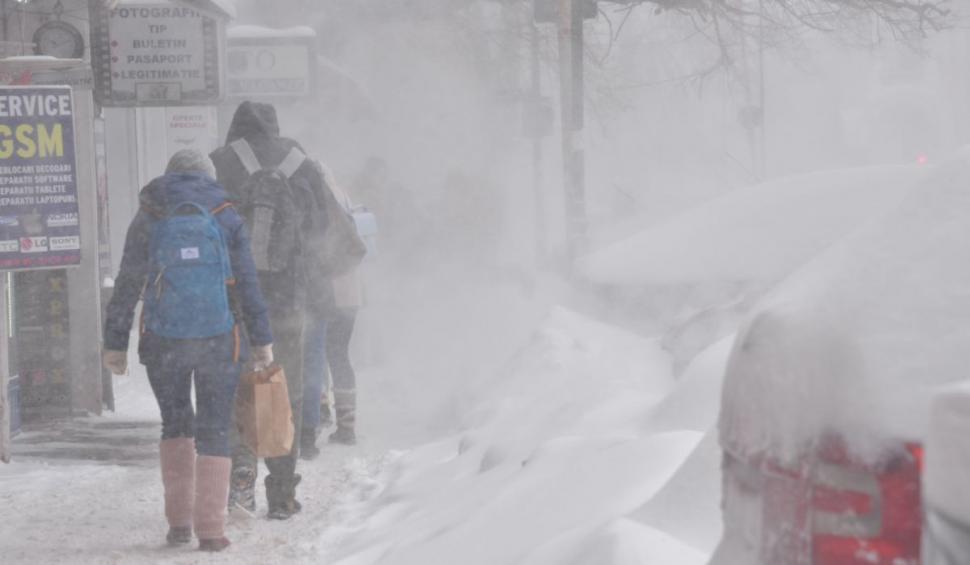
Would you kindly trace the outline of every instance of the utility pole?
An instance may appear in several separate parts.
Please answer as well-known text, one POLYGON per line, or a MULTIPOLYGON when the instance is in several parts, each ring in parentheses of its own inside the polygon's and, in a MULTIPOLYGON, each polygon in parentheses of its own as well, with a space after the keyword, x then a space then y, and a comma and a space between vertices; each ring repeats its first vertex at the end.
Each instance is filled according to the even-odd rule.
POLYGON ((539 50, 539 31, 538 26, 530 16, 530 46, 531 52, 530 63, 532 108, 530 121, 533 140, 532 154, 533 182, 535 205, 535 217, 536 253, 537 265, 545 262, 547 253, 546 242, 546 214, 544 193, 543 160, 543 136, 540 130, 540 125, 543 108, 540 55, 539 50))
POLYGON ((766 180, 768 175, 767 160, 767 125, 766 102, 765 37, 765 13, 764 0, 759 0, 759 28, 758 32, 759 84, 759 110, 761 118, 760 129, 760 137, 759 174, 762 180, 766 180))
POLYGON ((559 0, 559 31, 558 38, 560 63, 561 119, 563 164, 566 222, 566 253, 570 268, 574 260, 585 250, 587 233, 585 186, 585 158, 583 133, 585 120, 584 103, 584 36, 583 29, 585 0, 559 0))

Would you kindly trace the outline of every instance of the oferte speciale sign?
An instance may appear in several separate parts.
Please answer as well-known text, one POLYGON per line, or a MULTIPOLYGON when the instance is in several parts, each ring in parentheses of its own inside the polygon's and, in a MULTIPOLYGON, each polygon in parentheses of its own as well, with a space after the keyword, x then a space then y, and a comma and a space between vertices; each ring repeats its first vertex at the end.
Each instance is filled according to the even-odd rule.
POLYGON ((0 87, 0 270, 25 270, 79 265, 81 259, 80 230, 73 98, 70 87, 51 86, 47 87, 0 87))
POLYGON ((218 15, 203 12, 177 4, 165 2, 147 3, 129 0, 112 9, 99 9, 93 26, 92 49, 97 87, 96 92, 99 102, 107 106, 152 106, 201 105, 215 103, 221 98, 223 81, 221 65, 225 20, 218 15))

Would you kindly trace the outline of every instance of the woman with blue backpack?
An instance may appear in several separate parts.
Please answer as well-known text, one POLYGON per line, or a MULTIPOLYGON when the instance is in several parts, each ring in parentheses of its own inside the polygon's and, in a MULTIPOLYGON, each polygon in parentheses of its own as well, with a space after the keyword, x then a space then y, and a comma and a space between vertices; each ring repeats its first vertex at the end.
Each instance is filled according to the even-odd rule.
POLYGON ((214 180, 215 170, 209 158, 195 150, 183 150, 172 156, 165 175, 152 181, 140 194, 141 208, 128 230, 121 267, 105 320, 104 365, 117 375, 126 374, 128 342, 137 302, 143 300, 139 353, 160 408, 162 423, 160 454, 169 545, 190 544, 194 530, 202 551, 221 551, 230 544, 224 534, 231 464, 229 439, 232 409, 243 362, 249 357, 255 369, 267 368, 273 362, 272 337, 266 304, 259 284, 247 230, 224 189, 214 180), (192 402, 193 381, 195 389, 195 408, 192 402))

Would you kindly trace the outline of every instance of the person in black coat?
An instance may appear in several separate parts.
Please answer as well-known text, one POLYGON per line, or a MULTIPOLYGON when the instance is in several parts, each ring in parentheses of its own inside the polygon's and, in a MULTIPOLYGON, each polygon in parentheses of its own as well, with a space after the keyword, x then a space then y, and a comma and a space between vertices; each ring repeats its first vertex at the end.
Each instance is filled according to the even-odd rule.
MULTIPOLYGON (((299 205, 304 216, 297 218, 303 250, 286 259, 286 268, 279 272, 259 271, 260 281, 268 302, 277 358, 285 373, 294 417, 295 438, 292 452, 285 456, 265 459, 269 474, 265 480, 269 517, 273 519, 287 519, 302 508, 295 496, 300 477, 296 472, 301 432, 301 411, 303 392, 303 330, 309 301, 331 301, 332 289, 329 280, 316 275, 308 265, 305 248, 318 244, 326 229, 326 186, 320 171, 306 158, 287 176, 295 191, 311 200, 299 205)), ((250 147, 261 169, 278 169, 296 149, 305 154, 297 142, 281 136, 276 111, 272 105, 246 101, 237 108, 227 136, 226 145, 211 154, 219 180, 234 198, 243 200, 242 190, 250 179, 250 170, 232 143, 242 140, 250 147)), ((250 511, 255 511, 254 491, 258 462, 250 449, 238 438, 234 438, 230 503, 250 511)))

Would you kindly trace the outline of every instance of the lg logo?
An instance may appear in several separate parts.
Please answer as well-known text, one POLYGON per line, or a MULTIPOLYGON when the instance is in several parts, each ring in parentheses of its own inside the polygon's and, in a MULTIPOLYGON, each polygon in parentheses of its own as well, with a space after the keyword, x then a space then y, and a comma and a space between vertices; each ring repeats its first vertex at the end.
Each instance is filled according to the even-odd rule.
POLYGON ((47 237, 28 237, 20 239, 20 251, 24 253, 29 253, 46 252, 49 246, 47 237))

